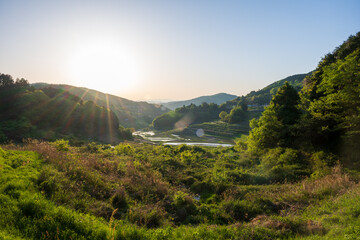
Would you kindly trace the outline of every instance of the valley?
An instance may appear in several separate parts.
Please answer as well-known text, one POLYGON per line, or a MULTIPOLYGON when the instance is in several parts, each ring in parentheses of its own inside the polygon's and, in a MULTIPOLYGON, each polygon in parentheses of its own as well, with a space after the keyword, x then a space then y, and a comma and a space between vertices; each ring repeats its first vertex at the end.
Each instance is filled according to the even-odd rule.
POLYGON ((84 88, 60 84, 31 84, 25 79, 14 79, 10 74, 0 74, 0 239, 14 240, 37 239, 109 239, 113 240, 134 239, 146 240, 169 239, 358 239, 360 232, 360 101, 360 33, 353 35, 321 60, 315 70, 309 73, 293 75, 244 96, 233 96, 218 103, 205 101, 199 104, 192 103, 174 108, 134 101, 84 88))

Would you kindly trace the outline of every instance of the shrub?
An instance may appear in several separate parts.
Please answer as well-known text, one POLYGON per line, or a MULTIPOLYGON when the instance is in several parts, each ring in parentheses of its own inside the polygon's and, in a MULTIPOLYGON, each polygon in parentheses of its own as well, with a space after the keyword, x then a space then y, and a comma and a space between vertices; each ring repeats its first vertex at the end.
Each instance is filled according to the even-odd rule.
POLYGON ((312 176, 314 178, 322 177, 330 173, 331 172, 331 168, 330 167, 334 166, 336 162, 336 159, 334 155, 332 154, 328 154, 323 151, 319 151, 312 154, 310 158, 310 161, 313 173, 312 176))
POLYGON ((23 183, 15 182, 9 182, 3 187, 2 191, 6 194, 14 198, 18 199, 20 197, 22 190, 23 192, 24 186, 21 184, 23 183))
POLYGON ((304 176, 308 176, 310 172, 309 167, 306 163, 305 159, 299 151, 293 149, 287 148, 275 148, 268 151, 262 156, 261 163, 261 167, 265 176, 267 176, 270 182, 279 182, 290 181, 290 182, 298 180, 304 177, 304 176))
POLYGON ((58 140, 57 139, 54 143, 53 141, 53 144, 59 152, 60 151, 65 151, 63 152, 69 151, 69 141, 67 140, 62 139, 58 140))
POLYGON ((116 146, 115 147, 114 149, 117 155, 132 155, 134 153, 134 149, 130 146, 132 145, 126 144, 120 144, 116 146))
POLYGON ((127 173, 126 172, 127 167, 125 162, 121 161, 121 163, 120 161, 117 167, 117 173, 119 176, 123 176, 127 173))
POLYGON ((46 197, 50 198, 55 192, 58 188, 58 184, 57 181, 58 181, 55 171, 49 167, 44 167, 41 171, 37 180, 37 183, 41 191, 42 191, 45 193, 46 197))
POLYGON ((126 193, 124 188, 119 188, 110 199, 112 206, 120 211, 126 209, 127 207, 126 193))
POLYGON ((268 177, 269 181, 273 183, 292 182, 299 180, 305 176, 309 175, 309 172, 300 168, 298 165, 277 165, 279 166, 275 166, 268 171, 268 177))
POLYGON ((33 218, 38 218, 43 217, 46 213, 46 208, 44 202, 34 198, 30 198, 32 199, 27 199, 23 200, 18 203, 18 206, 24 216, 25 216, 33 218))
POLYGON ((87 149, 85 150, 91 153, 95 153, 99 152, 100 148, 101 147, 94 142, 90 142, 92 143, 87 144, 85 149, 87 149))

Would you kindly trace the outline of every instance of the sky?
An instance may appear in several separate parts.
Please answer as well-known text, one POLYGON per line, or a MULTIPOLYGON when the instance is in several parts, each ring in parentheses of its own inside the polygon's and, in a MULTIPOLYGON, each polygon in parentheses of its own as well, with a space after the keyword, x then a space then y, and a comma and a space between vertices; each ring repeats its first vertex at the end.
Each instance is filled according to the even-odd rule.
POLYGON ((259 89, 288 76, 313 71, 324 55, 332 51, 350 36, 360 31, 360 0, 304 0, 300 1, 282 0, 222 1, 202 0, 142 0, 117 1, 105 0, 98 1, 66 0, 59 1, 45 0, 0 0, 0 73, 10 74, 15 78, 25 78, 31 83, 40 82, 66 84, 94 89, 134 100, 146 100, 163 99, 180 100, 223 92, 240 96, 259 89))

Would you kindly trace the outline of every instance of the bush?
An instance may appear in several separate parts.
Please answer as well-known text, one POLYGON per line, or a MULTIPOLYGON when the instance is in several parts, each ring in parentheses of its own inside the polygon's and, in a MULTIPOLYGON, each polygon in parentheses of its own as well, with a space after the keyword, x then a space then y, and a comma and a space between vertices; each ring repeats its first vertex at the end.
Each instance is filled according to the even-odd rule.
POLYGON ((267 176, 270 182, 281 182, 288 181, 292 182, 300 179, 310 174, 310 170, 304 157, 299 151, 293 149, 287 148, 274 148, 276 149, 271 149, 265 153, 263 155, 261 159, 261 167, 263 172, 265 176, 267 176))
POLYGON ((128 204, 127 203, 126 197, 126 193, 124 188, 119 188, 110 199, 110 201, 112 205, 114 208, 119 210, 120 211, 126 209, 128 204))
POLYGON ((3 187, 2 191, 6 194, 14 198, 18 199, 23 191, 24 189, 24 185, 23 187, 22 183, 16 182, 9 182, 3 187))
POLYGON ((115 147, 114 149, 117 155, 132 155, 134 153, 134 149, 130 146, 132 145, 126 144, 120 144, 116 146, 115 147))
POLYGON ((87 144, 85 149, 87 149, 85 150, 91 153, 95 153, 99 152, 100 148, 101 147, 94 142, 90 142, 92 143, 87 144))
POLYGON ((173 203, 174 206, 176 207, 185 206, 190 199, 191 201, 191 199, 188 194, 181 191, 177 191, 174 196, 173 203))
POLYGON ((60 176, 60 174, 54 169, 49 166, 45 166, 41 171, 38 177, 36 182, 39 187, 40 190, 44 193, 47 198, 51 198, 51 197, 59 188, 59 184, 62 179, 60 179, 64 176, 60 176))
POLYGON ((275 166, 270 170, 268 172, 268 177, 269 181, 273 183, 294 182, 301 179, 306 176, 309 175, 309 172, 300 168, 298 165, 285 165, 281 166, 275 166))
POLYGON ((53 144, 59 152, 60 151, 69 151, 69 141, 67 140, 62 139, 58 140, 57 139, 54 143, 53 141, 53 144))
POLYGON ((312 169, 313 172, 312 177, 316 178, 325 176, 331 172, 331 167, 335 165, 336 161, 336 159, 334 155, 325 153, 326 152, 320 151, 312 154, 310 158, 310 161, 312 169))

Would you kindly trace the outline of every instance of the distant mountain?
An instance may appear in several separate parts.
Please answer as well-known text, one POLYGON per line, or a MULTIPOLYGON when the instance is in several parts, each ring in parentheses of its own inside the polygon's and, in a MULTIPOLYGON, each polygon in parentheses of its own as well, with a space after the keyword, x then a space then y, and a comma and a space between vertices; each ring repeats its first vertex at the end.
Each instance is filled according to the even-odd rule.
POLYGON ((188 100, 180 101, 175 101, 164 103, 162 105, 168 108, 173 110, 180 107, 185 106, 187 106, 191 104, 199 105, 203 103, 204 102, 208 103, 212 103, 221 104, 233 99, 234 99, 238 96, 224 93, 218 93, 218 94, 207 96, 203 96, 188 100))
POLYGON ((77 87, 69 85, 59 84, 36 83, 32 84, 32 86, 39 89, 47 87, 62 89, 71 93, 83 100, 87 101, 91 101, 98 105, 111 109, 115 113, 119 120, 120 125, 137 129, 148 127, 149 124, 151 124, 153 119, 158 116, 169 111, 166 107, 156 104, 150 104, 146 102, 137 102, 109 94, 107 94, 94 90, 81 87, 77 87))

